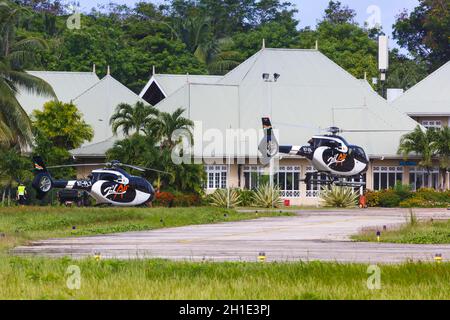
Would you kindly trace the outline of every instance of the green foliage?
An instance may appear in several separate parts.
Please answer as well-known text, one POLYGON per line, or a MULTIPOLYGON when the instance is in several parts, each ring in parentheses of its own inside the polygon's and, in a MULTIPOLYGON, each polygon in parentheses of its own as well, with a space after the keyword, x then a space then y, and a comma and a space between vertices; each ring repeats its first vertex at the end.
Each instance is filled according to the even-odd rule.
POLYGON ((282 205, 282 201, 280 189, 277 185, 272 187, 269 185, 271 184, 263 183, 254 191, 253 205, 257 207, 270 208, 272 207, 277 208, 282 205))
POLYGON ((45 44, 40 38, 32 37, 25 39, 20 39, 17 34, 17 26, 21 18, 30 13, 24 9, 4 1, 0 1, 0 112, 0 144, 4 146, 9 146, 19 144, 23 147, 30 144, 32 140, 32 135, 31 124, 27 115, 16 98, 17 90, 19 86, 24 88, 31 92, 38 93, 45 93, 50 95, 54 95, 52 88, 44 81, 24 72, 24 68, 33 66, 37 63, 36 51, 44 48, 45 44))
POLYGON ((419 125, 414 131, 403 136, 401 139, 398 153, 403 155, 406 159, 411 153, 415 153, 421 155, 422 159, 419 163, 420 166, 429 170, 434 167, 433 158, 439 158, 439 166, 441 173, 444 179, 440 189, 444 189, 446 184, 446 173, 450 166, 450 128, 446 126, 438 130, 430 129, 423 131, 419 125))
MULTIPOLYGON (((140 92, 147 81, 153 64, 158 73, 192 74, 225 73, 259 50, 264 38, 268 47, 303 48, 313 48, 318 39, 320 51, 358 78, 362 78, 366 71, 369 78, 378 76, 377 63, 377 44, 375 39, 380 30, 368 30, 354 21, 355 11, 337 1, 331 1, 317 25, 298 30, 298 21, 295 17, 297 11, 291 3, 278 0, 230 0, 224 1, 208 0, 191 1, 179 0, 170 0, 163 6, 142 2, 130 7, 123 5, 109 5, 106 10, 95 10, 81 16, 82 26, 80 30, 69 30, 65 25, 67 17, 63 6, 44 6, 36 10, 37 3, 21 2, 32 8, 29 17, 17 25, 23 37, 29 38, 39 35, 47 40, 48 50, 37 50, 37 56, 42 58, 44 69, 53 70, 90 71, 94 62, 101 75, 105 75, 108 64, 117 79, 136 92, 140 92)), ((405 56, 401 57, 394 51, 391 67, 391 83, 404 88, 409 87, 422 78, 426 58, 414 60, 405 56)), ((441 16, 427 9, 430 13, 429 18, 437 18, 433 22, 445 20, 445 15, 441 16)), ((403 34, 412 38, 424 35, 411 29, 403 34)))
POLYGON ((110 125, 111 123, 113 133, 117 134, 119 128, 121 128, 125 136, 129 136, 131 131, 139 134, 140 132, 146 133, 146 128, 151 127, 159 113, 157 109, 151 106, 147 105, 142 102, 138 102, 133 106, 128 104, 122 103, 117 106, 115 112, 112 116, 110 120, 110 125))
POLYGON ((439 192, 433 189, 429 189, 423 188, 414 193, 412 197, 400 202, 399 206, 407 208, 415 208, 413 207, 422 208, 444 208, 450 206, 450 191, 439 192))
POLYGON ((31 168, 31 164, 30 159, 26 157, 21 155, 20 150, 16 147, 17 148, 0 149, 0 179, 11 185, 12 182, 23 183, 28 180, 32 179, 31 168))
POLYGON ((345 208, 352 207, 356 206, 358 195, 353 189, 349 187, 335 186, 334 185, 329 188, 323 188, 320 194, 320 198, 323 202, 326 207, 334 207, 345 208))
POLYGON ((420 59, 412 60, 408 57, 399 53, 397 49, 393 49, 390 55, 390 66, 389 75, 386 82, 386 87, 391 88, 400 88, 404 90, 408 90, 416 84, 427 76, 427 66, 424 60, 420 59))
MULTIPOLYGON (((450 221, 429 221, 417 220, 412 209, 409 213, 408 221, 402 226, 386 230, 382 233, 381 242, 415 244, 450 244, 450 221)), ((376 233, 377 229, 368 229, 363 231, 359 234, 353 237, 355 240, 377 242, 376 233)))
POLYGON ((254 192, 253 190, 245 190, 239 189, 238 192, 239 192, 239 196, 241 201, 240 206, 244 207, 248 207, 253 206, 254 192))
POLYGON ((203 192, 203 184, 206 174, 202 165, 181 163, 176 165, 172 159, 172 152, 175 152, 174 148, 179 146, 181 140, 177 138, 174 140, 172 133, 177 130, 181 130, 191 138, 192 121, 182 117, 183 109, 178 109, 173 114, 165 113, 159 113, 156 118, 152 118, 146 124, 144 131, 144 135, 139 135, 135 134, 115 143, 114 147, 107 151, 107 160, 118 160, 124 163, 155 169, 162 171, 168 172, 168 174, 159 174, 150 171, 145 173, 144 176, 151 181, 157 181, 159 189, 170 191, 179 191, 200 194, 203 192))
POLYGON ((412 153, 420 154, 422 158, 419 163, 419 166, 429 169, 433 168, 433 163, 432 159, 434 154, 433 144, 434 132, 431 130, 424 130, 418 125, 413 132, 404 135, 401 139, 398 151, 398 153, 403 155, 406 158, 412 153))
POLYGON ((122 299, 137 300, 141 299, 156 300, 197 300, 201 299, 222 300, 357 300, 448 300, 450 296, 450 271, 449 264, 423 263, 386 264, 382 266, 382 280, 383 290, 368 290, 366 284, 368 264, 347 264, 336 262, 320 262, 316 261, 275 263, 187 261, 171 261, 164 259, 133 259, 125 260, 103 259, 76 259, 66 258, 54 259, 19 257, 6 257, 0 260, 0 280, 3 284, 0 288, 0 298, 7 300, 37 300, 41 299, 76 300, 82 299, 103 300, 122 299), (82 284, 80 290, 68 290, 66 285, 67 277, 67 268, 72 265, 77 265, 82 271, 82 284))
POLYGON ((411 197, 412 196, 411 187, 410 185, 404 185, 400 183, 396 183, 393 189, 395 193, 399 196, 402 201, 407 199, 411 197))
POLYGON ((83 120, 83 116, 74 104, 70 103, 63 103, 55 100, 48 102, 43 106, 43 110, 35 110, 33 113, 33 126, 49 139, 53 143, 55 147, 71 150, 79 147, 85 142, 91 141, 93 137, 93 129, 83 120))
POLYGON ((368 207, 375 207, 379 206, 380 202, 379 196, 379 192, 375 191, 368 190, 367 189, 365 194, 368 207))
POLYGON ((209 200, 212 206, 225 208, 230 207, 230 208, 234 208, 240 205, 241 204, 240 193, 235 189, 217 189, 215 192, 210 195, 209 196, 209 200))
POLYGON ((399 15, 394 26, 394 39, 396 39, 401 47, 408 49, 414 56, 418 56, 427 60, 431 71, 441 66, 450 60, 449 42, 450 36, 450 1, 424 0, 420 0, 418 6, 409 14, 405 11, 399 15))
POLYGON ((394 190, 390 189, 386 190, 383 190, 379 192, 379 203, 381 207, 389 207, 387 208, 394 207, 398 207, 402 199, 401 198, 394 190))
POLYGON ((371 207, 375 207, 379 206, 384 207, 423 208, 444 208, 450 206, 450 192, 446 191, 440 192, 433 189, 421 189, 416 192, 411 192, 410 186, 406 185, 397 184, 393 189, 378 191, 367 191, 366 194, 368 205, 371 207))
POLYGON ((450 171, 450 127, 446 126, 435 132, 433 143, 433 147, 435 155, 439 160, 439 166, 443 179, 441 189, 445 189, 446 184, 447 172, 450 171))
MULTIPOLYGON (((48 165, 59 165, 67 163, 71 159, 70 150, 80 147, 84 142, 89 141, 93 138, 93 129, 83 120, 82 115, 73 103, 63 103, 55 100, 45 104, 43 110, 35 110, 33 113, 33 128, 35 139, 34 153, 42 156, 48 165)), ((72 168, 53 169, 52 173, 55 178, 61 178, 74 175, 76 171, 72 168)))

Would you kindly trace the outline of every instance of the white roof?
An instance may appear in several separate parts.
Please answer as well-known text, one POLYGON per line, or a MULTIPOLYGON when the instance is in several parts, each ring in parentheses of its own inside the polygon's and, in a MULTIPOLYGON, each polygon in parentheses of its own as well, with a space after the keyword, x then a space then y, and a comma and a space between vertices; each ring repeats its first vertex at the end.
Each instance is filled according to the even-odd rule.
MULTIPOLYGON (((78 72, 32 71, 28 71, 26 72, 45 81, 52 86, 58 100, 63 102, 68 103, 75 97, 77 96, 100 81, 100 80, 96 74, 92 72, 78 72)), ((29 92, 24 88, 19 87, 19 92, 17 96, 18 101, 27 113, 30 114, 37 109, 41 109, 46 102, 53 100, 53 97, 34 94, 29 92)))
MULTIPOLYGON (((139 96, 115 79, 110 75, 105 76, 101 81, 94 72, 64 72, 42 71, 26 71, 29 73, 44 80, 52 86, 56 94, 58 100, 67 103, 73 102, 83 115, 84 120, 94 129, 94 137, 92 141, 85 144, 82 148, 93 145, 85 150, 77 149, 76 151, 84 155, 90 154, 94 150, 98 150, 94 154, 104 155, 104 150, 99 147, 113 144, 109 141, 115 140, 109 122, 110 118, 114 112, 117 105, 121 103, 135 104, 136 102, 140 101, 146 104, 139 96)), ((30 114, 37 109, 41 109, 45 103, 52 100, 52 97, 40 96, 30 93, 23 89, 19 89, 18 99, 25 111, 30 114)))
POLYGON ((141 92, 139 97, 143 97, 153 82, 156 82, 158 86, 166 97, 171 95, 182 87, 187 83, 212 84, 216 83, 223 78, 223 76, 205 75, 191 75, 159 74, 154 74, 150 80, 141 92))
POLYGON ((71 154, 76 157, 104 157, 107 151, 113 147, 115 142, 119 139, 116 137, 112 137, 108 139, 107 140, 92 144, 76 149, 70 151, 71 154))
MULTIPOLYGON (((185 108, 187 116, 193 120, 202 121, 203 131, 207 129, 218 129, 225 134, 227 128, 260 129, 262 116, 270 116, 275 128, 279 130, 279 139, 281 144, 303 145, 313 136, 319 132, 318 127, 326 128, 334 125, 346 130, 391 130, 386 132, 347 133, 343 135, 350 143, 360 145, 372 156, 395 156, 401 135, 414 129, 417 123, 407 116, 393 108, 364 82, 360 81, 318 51, 312 50, 284 49, 271 49, 265 48, 260 51, 226 75, 217 84, 202 84, 188 83, 156 106, 161 110, 170 112, 179 107, 185 108), (262 80, 262 73, 277 74, 281 75, 277 82, 267 83, 262 80), (392 130, 402 130, 402 132, 392 132, 392 130)), ((257 156, 257 145, 253 145, 250 152, 238 156, 257 156)))
POLYGON ((445 116, 450 115, 450 61, 443 66, 407 91, 390 104, 401 111, 410 115, 443 115, 445 116))
POLYGON ((110 119, 114 112, 118 104, 123 103, 131 104, 132 105, 140 101, 146 104, 148 104, 136 94, 111 76, 107 75, 102 80, 73 99, 73 102, 84 116, 84 120, 94 128, 95 134, 94 139, 88 144, 93 144, 107 140, 113 136, 111 128, 109 124, 110 119))

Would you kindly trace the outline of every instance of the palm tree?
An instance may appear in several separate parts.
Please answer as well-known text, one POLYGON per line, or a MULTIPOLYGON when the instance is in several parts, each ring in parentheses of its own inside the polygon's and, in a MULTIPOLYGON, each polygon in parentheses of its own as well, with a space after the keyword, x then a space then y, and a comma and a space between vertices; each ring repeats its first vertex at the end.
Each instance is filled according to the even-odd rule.
POLYGON ((155 118, 159 115, 159 111, 155 108, 153 106, 147 105, 142 102, 137 102, 134 106, 124 103, 118 105, 115 112, 111 118, 110 123, 112 126, 113 133, 116 134, 119 128, 122 127, 122 130, 125 136, 130 136, 130 131, 134 131, 137 135, 141 132, 148 135, 150 130, 155 122, 155 118))
POLYGON ((23 88, 31 93, 55 96, 53 89, 43 80, 28 74, 24 72, 23 66, 33 64, 36 60, 35 51, 45 48, 45 44, 42 40, 35 38, 30 38, 18 41, 16 37, 16 27, 18 20, 27 10, 14 7, 2 1, 0 5, 0 113, 0 144, 6 145, 19 144, 23 146, 31 143, 32 137, 31 123, 28 116, 21 106, 16 97, 19 87, 23 88))
POLYGON ((177 38, 183 42, 186 46, 187 50, 191 52, 199 61, 207 66, 209 73, 214 74, 224 74, 237 66, 240 62, 238 58, 239 54, 235 51, 226 48, 231 47, 232 42, 231 38, 225 38, 219 39, 214 36, 211 31, 211 25, 209 17, 202 15, 196 15, 182 20, 180 19, 175 22, 175 27, 170 29, 175 30, 177 38))
POLYGON ((402 136, 399 148, 398 153, 403 155, 406 159, 411 153, 415 153, 421 156, 421 160, 419 162, 419 166, 424 168, 430 171, 433 166, 434 146, 433 148, 434 138, 433 139, 434 134, 432 130, 427 130, 423 131, 421 127, 417 126, 414 131, 402 136))
POLYGON ((441 189, 445 190, 446 186, 446 176, 448 171, 450 167, 450 128, 447 126, 435 131, 434 137, 435 135, 434 141, 432 146, 434 150, 436 155, 439 159, 439 166, 443 179, 441 189))
POLYGON ((164 112, 160 113, 156 123, 156 128, 158 135, 161 139, 161 148, 167 148, 172 149, 180 141, 173 141, 172 134, 178 130, 184 130, 188 135, 191 141, 193 137, 192 132, 194 125, 193 121, 183 117, 182 116, 186 109, 178 108, 172 113, 168 113, 164 112))

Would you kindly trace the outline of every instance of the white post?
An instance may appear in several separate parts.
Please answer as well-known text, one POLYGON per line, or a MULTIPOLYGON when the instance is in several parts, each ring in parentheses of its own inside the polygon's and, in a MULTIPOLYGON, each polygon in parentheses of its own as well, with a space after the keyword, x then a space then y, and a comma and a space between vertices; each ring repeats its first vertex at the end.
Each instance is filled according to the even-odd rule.
MULTIPOLYGON (((227 161, 227 185, 226 183, 227 189, 227 207, 229 210, 230 206, 230 182, 229 184, 231 173, 231 156, 232 155, 228 154, 227 161)), ((231 124, 229 128, 231 129, 231 124)))

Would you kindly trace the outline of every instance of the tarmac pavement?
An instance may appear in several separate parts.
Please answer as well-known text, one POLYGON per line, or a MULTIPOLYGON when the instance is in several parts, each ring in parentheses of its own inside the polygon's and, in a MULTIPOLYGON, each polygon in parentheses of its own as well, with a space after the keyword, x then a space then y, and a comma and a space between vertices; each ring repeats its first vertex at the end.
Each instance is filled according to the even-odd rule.
MULTIPOLYGON (((45 240, 33 242, 28 246, 18 247, 12 250, 13 255, 35 255, 53 257, 69 256, 75 258, 89 257, 99 252, 102 258, 134 259, 139 258, 162 258, 175 260, 210 261, 256 261, 259 253, 265 253, 266 261, 311 261, 315 260, 343 262, 382 263, 398 263, 408 261, 433 261, 435 254, 442 254, 444 260, 450 260, 450 245, 418 245, 354 242, 350 240, 351 235, 366 227, 392 228, 406 222, 409 213, 407 209, 319 210, 296 210, 296 215, 291 217, 262 218, 254 220, 204 225, 198 225, 137 232, 131 232, 107 235, 45 240)), ((420 219, 450 219, 450 211, 445 209, 414 209, 416 216, 420 219)))

